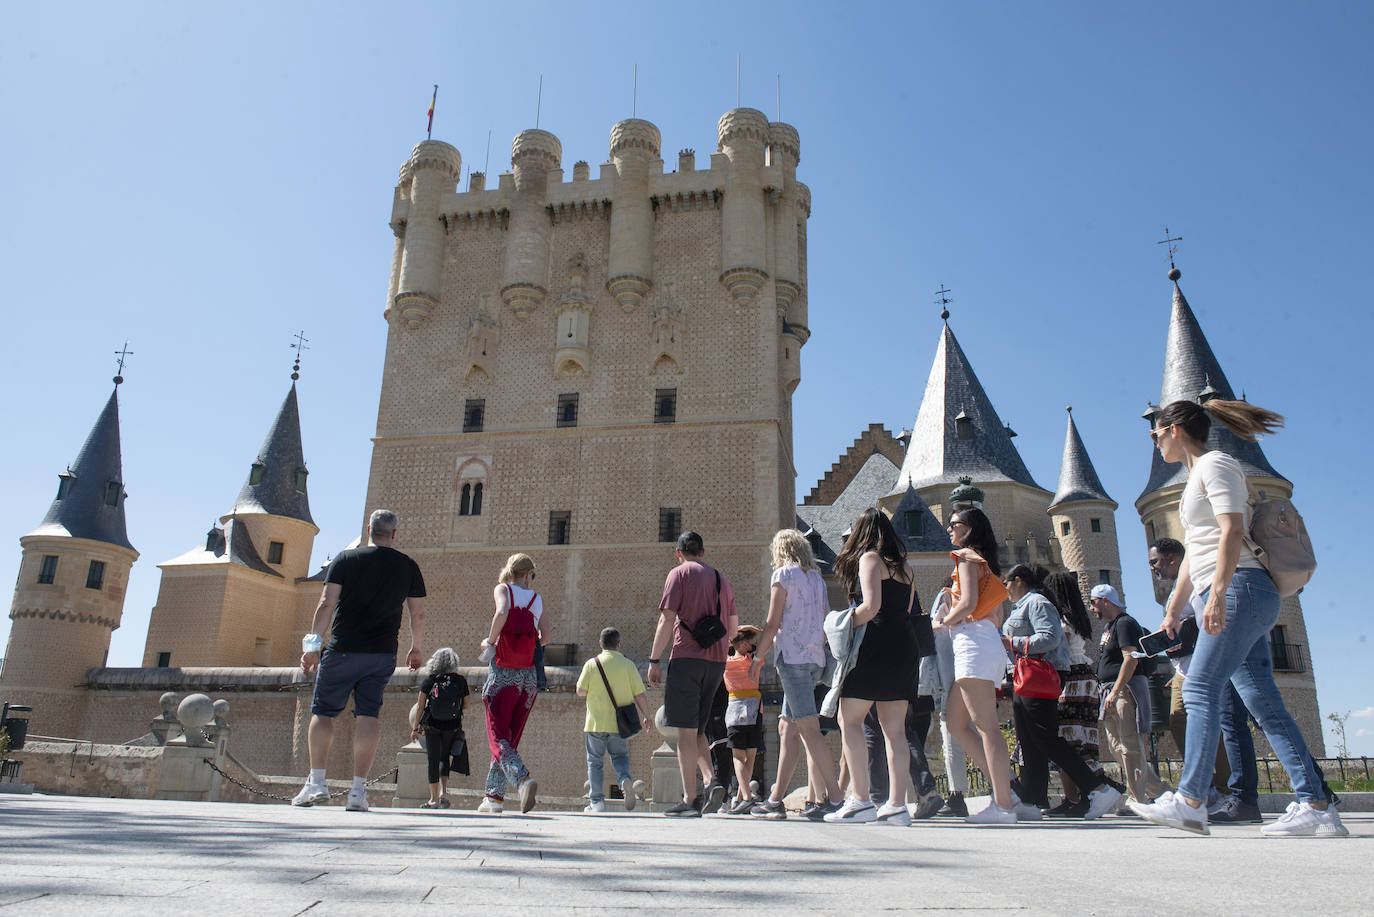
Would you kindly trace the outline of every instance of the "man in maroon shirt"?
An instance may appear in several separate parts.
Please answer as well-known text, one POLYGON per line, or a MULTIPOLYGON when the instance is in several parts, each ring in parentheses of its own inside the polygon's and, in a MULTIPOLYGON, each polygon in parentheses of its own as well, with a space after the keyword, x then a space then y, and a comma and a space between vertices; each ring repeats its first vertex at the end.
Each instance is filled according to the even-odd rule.
POLYGON ((683 787, 683 800, 664 812, 667 816, 694 817, 718 809, 724 795, 724 787, 711 785, 711 762, 705 729, 716 692, 722 682, 728 645, 738 626, 732 586, 719 572, 703 563, 705 551, 701 535, 689 530, 678 537, 676 552, 678 564, 667 576, 648 671, 649 684, 656 687, 664 683, 659 663, 671 640, 672 652, 665 690, 665 725, 678 729, 677 754, 683 787), (718 614, 726 632, 722 637, 704 648, 693 636, 693 628, 704 617, 718 614), (695 792, 696 770, 700 769, 706 789, 699 805, 695 792))

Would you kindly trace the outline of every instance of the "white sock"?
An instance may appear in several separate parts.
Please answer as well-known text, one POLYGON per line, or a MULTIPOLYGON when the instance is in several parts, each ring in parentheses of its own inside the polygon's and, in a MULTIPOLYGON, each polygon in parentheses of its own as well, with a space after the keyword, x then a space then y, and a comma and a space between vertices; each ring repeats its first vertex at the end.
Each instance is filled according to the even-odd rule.
POLYGON ((353 778, 353 782, 352 791, 355 793, 361 793, 365 792, 366 784, 366 776, 355 776, 353 778))
POLYGON ((325 768, 313 768, 310 770, 309 783, 322 786, 326 784, 325 772, 325 768))

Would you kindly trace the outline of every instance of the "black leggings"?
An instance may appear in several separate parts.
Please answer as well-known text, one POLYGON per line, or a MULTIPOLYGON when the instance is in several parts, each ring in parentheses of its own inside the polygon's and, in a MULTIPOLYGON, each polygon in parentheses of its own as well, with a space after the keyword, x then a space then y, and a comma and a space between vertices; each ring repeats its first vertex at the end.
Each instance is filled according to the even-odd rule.
POLYGON ((1023 802, 1040 807, 1048 807, 1049 762, 1053 761, 1085 794, 1101 786, 1105 779, 1102 774, 1094 774, 1079 755, 1059 733, 1058 699, 1052 698, 1030 698, 1017 695, 1013 700, 1013 719, 1022 759, 1019 775, 1012 785, 1023 802))
POLYGON ((463 732, 460 722, 440 729, 427 724, 423 731, 428 767, 428 783, 437 784, 441 775, 446 776, 451 773, 451 760, 456 742, 462 740, 463 732))

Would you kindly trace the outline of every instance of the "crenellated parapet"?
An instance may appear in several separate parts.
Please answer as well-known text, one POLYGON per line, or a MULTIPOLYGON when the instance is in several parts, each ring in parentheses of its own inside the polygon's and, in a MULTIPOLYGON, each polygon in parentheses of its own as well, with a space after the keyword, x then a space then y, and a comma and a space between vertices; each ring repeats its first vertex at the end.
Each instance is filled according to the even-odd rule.
POLYGON ((453 146, 443 141, 433 139, 420 142, 413 150, 411 156, 402 166, 399 171, 398 183, 402 185, 408 184, 419 170, 433 170, 443 175, 456 184, 461 180, 462 170, 462 154, 453 146))
POLYGON ((726 152, 727 145, 756 144, 761 148, 769 143, 769 122, 767 116, 759 110, 750 108, 738 108, 725 112, 718 121, 718 151, 726 152))
POLYGON ((517 188, 521 187, 522 179, 527 178, 530 183, 545 177, 547 172, 560 167, 562 150, 561 143, 556 136, 547 131, 536 129, 527 129, 517 134, 512 145, 511 161, 516 175, 517 188))
POLYGON ((659 129, 649 121, 631 118, 617 122, 612 128, 610 135, 610 154, 613 159, 631 152, 641 153, 651 159, 660 158, 661 136, 659 129))
POLYGON ((782 122, 769 122, 768 127, 768 143, 774 155, 774 163, 781 156, 786 158, 794 169, 800 163, 800 138, 798 130, 792 125, 782 122))

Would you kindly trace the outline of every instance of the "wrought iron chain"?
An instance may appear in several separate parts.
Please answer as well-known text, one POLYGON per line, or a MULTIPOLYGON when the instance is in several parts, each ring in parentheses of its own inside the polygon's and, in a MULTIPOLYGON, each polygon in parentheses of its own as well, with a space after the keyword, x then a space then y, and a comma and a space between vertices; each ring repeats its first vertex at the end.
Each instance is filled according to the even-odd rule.
MULTIPOLYGON (((227 773, 214 764, 213 760, 207 757, 202 759, 211 769, 233 784, 253 794, 266 798, 287 802, 292 802, 292 797, 276 794, 247 784, 227 773)), ((398 774, 398 768, 393 768, 367 781, 365 786, 372 786, 386 778, 398 774)), ((350 789, 346 788, 329 794, 328 798, 334 799, 349 793, 350 789)))

